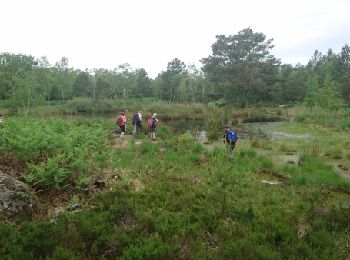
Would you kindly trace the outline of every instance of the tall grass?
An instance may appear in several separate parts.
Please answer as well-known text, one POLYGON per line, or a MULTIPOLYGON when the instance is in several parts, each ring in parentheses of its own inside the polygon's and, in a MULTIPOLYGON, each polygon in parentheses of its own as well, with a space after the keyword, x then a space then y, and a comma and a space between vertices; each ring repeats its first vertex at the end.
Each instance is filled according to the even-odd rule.
POLYGON ((304 185, 308 184, 315 185, 330 185, 346 189, 350 191, 350 181, 346 180, 341 177, 334 171, 332 166, 322 163, 319 159, 309 156, 304 155, 301 160, 302 167, 298 169, 295 173, 295 177, 293 178, 293 182, 304 185))

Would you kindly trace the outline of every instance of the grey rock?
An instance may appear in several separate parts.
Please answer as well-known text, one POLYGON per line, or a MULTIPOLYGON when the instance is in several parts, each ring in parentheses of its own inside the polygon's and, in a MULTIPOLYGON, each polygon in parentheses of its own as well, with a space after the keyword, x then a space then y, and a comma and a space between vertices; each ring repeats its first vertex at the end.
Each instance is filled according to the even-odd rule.
POLYGON ((291 154, 289 155, 281 155, 276 157, 277 162, 281 164, 286 164, 284 163, 299 165, 300 161, 300 155, 298 154, 291 154))
POLYGON ((24 183, 19 181, 10 175, 0 171, 0 212, 8 216, 14 215, 19 213, 23 213, 33 208, 35 204, 33 194, 28 186, 24 183))

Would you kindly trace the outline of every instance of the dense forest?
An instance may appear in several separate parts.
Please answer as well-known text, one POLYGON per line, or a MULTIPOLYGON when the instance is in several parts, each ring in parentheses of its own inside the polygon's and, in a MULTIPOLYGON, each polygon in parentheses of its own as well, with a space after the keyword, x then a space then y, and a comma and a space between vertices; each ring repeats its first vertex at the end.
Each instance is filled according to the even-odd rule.
POLYGON ((271 50, 274 46, 273 39, 268 39, 263 33, 255 32, 250 28, 246 28, 235 35, 218 35, 212 46, 212 54, 201 59, 202 67, 197 69, 195 65, 187 65, 178 58, 169 61, 166 70, 159 73, 155 79, 151 79, 144 68, 134 69, 128 64, 122 64, 111 70, 99 68, 82 70, 76 69, 69 66, 68 58, 64 57, 52 65, 45 56, 39 58, 23 54, 0 53, 0 100, 5 107, 14 108, 21 107, 27 109, 34 106, 70 100, 76 97, 89 97, 96 101, 104 99, 125 100, 129 98, 136 98, 140 99, 150 97, 172 102, 206 102, 228 103, 243 106, 262 103, 279 104, 302 102, 310 106, 320 105, 332 108, 338 108, 350 102, 350 47, 346 43, 339 53, 335 53, 330 49, 324 54, 316 50, 307 65, 298 64, 294 66, 289 64, 282 64, 279 58, 271 54, 271 50))

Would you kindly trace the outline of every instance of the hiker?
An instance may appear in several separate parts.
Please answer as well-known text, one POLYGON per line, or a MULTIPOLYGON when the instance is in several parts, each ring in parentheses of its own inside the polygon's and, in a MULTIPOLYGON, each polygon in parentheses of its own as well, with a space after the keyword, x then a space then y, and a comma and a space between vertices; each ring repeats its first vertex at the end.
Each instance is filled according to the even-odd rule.
POLYGON ((3 125, 3 118, 1 113, 0 115, 0 127, 4 126, 3 125))
POLYGON ((148 124, 150 135, 150 139, 152 140, 156 140, 156 130, 158 122, 157 115, 158 114, 154 113, 151 118, 148 119, 148 124))
POLYGON ((224 127, 225 133, 223 137, 225 139, 223 140, 227 145, 227 156, 228 160, 232 160, 233 156, 233 151, 235 147, 236 143, 238 139, 238 135, 237 134, 234 130, 227 126, 224 127))
POLYGON ((126 129, 126 121, 127 121, 125 112, 120 112, 118 118, 117 117, 116 123, 120 128, 121 133, 120 137, 123 137, 125 133, 126 129))
POLYGON ((141 133, 142 127, 142 115, 140 110, 139 112, 134 114, 132 123, 135 127, 134 126, 134 130, 133 132, 137 135, 141 133))

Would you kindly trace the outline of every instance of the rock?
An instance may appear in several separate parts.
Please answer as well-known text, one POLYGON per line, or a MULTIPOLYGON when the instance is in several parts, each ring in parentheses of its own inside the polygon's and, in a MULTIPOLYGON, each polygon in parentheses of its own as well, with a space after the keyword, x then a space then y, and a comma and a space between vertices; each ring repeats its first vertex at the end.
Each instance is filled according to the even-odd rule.
POLYGON ((20 213, 24 213, 29 210, 33 208, 35 204, 32 193, 29 187, 24 183, 17 180, 9 174, 4 173, 0 171, 0 212, 2 212, 6 215, 9 216, 20 213))
POLYGON ((271 185, 275 185, 282 184, 282 182, 274 180, 268 181, 270 180, 261 180, 262 183, 270 184, 271 185))
POLYGON ((300 155, 296 154, 290 154, 288 155, 281 155, 276 157, 277 162, 281 164, 286 164, 284 163, 299 165, 300 161, 300 155))

